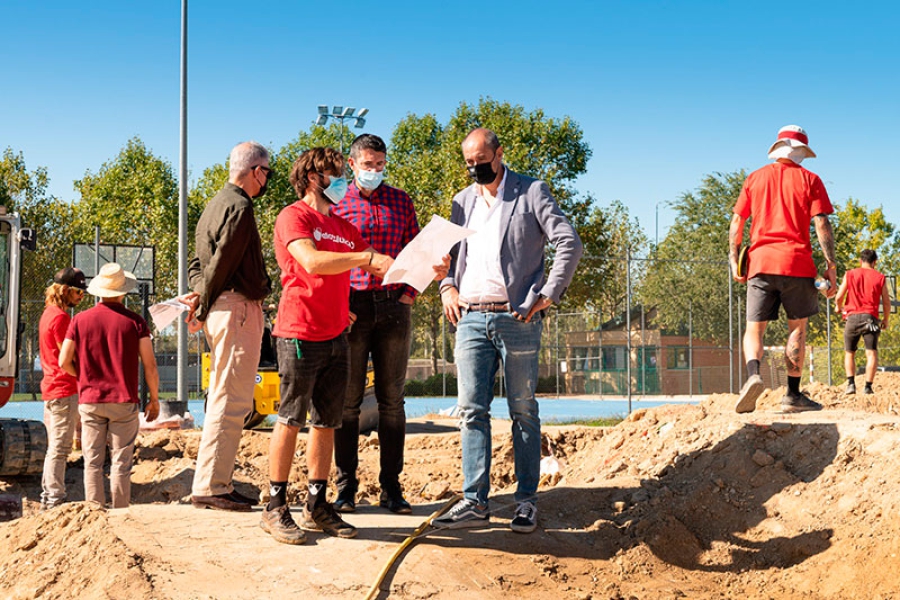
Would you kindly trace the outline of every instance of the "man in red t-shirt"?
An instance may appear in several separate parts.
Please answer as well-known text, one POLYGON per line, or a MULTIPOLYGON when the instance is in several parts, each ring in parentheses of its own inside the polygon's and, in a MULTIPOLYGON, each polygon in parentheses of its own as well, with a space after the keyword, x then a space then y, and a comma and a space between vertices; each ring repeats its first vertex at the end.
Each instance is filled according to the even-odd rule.
POLYGON ((836 296, 836 309, 843 314, 846 320, 844 335, 845 355, 845 368, 847 376, 846 394, 856 394, 855 377, 855 354, 861 336, 863 338, 866 350, 866 381, 864 394, 873 394, 873 384, 878 364, 877 342, 881 331, 888 328, 891 305, 887 287, 885 285, 885 276, 874 268, 877 260, 877 252, 867 248, 860 253, 860 268, 847 271, 836 296), (879 303, 882 308, 883 319, 878 323, 879 303))
POLYGON ((45 423, 48 435, 48 447, 43 467, 42 480, 41 509, 50 509, 62 503, 66 499, 65 474, 67 457, 71 449, 78 422, 78 408, 77 379, 59 368, 59 354, 71 319, 68 311, 78 305, 84 296, 86 286, 84 272, 68 266, 56 273, 52 283, 45 291, 45 310, 40 319, 39 330, 40 359, 43 376, 41 383, 42 398, 45 403, 45 423))
POLYGON ((828 298, 834 296, 836 284, 835 250, 833 232, 827 215, 834 212, 823 183, 819 176, 799 166, 803 159, 817 156, 809 146, 807 133, 795 124, 780 129, 776 141, 769 149, 769 157, 776 161, 753 172, 747 178, 734 208, 729 233, 729 260, 734 280, 747 284, 747 323, 743 343, 748 375, 735 408, 737 413, 752 412, 764 385, 758 371, 763 352, 763 337, 768 322, 777 319, 780 307, 784 306, 789 329, 785 352, 789 388, 781 402, 784 412, 820 410, 821 405, 800 392, 799 386, 804 360, 808 317, 818 313, 815 279, 817 275, 810 240, 810 223, 814 221, 818 239, 827 263, 825 273, 828 287, 823 291, 828 298), (738 258, 745 221, 751 218, 748 272, 739 269, 738 258))
POLYGON ((83 439, 85 500, 105 506, 104 476, 103 469, 107 444, 111 445, 110 488, 113 508, 129 507, 134 445, 139 430, 138 359, 143 365, 150 399, 144 411, 147 421, 153 421, 159 414, 158 388, 159 378, 148 325, 141 316, 127 309, 122 302, 126 294, 137 286, 136 277, 115 263, 109 263, 103 266, 87 288, 88 293, 100 298, 101 302, 92 308, 77 314, 70 324, 60 352, 59 365, 64 371, 77 378, 83 439))
POLYGON ((273 334, 276 338, 281 401, 270 445, 270 500, 263 512, 260 526, 281 543, 302 544, 306 536, 292 518, 288 508, 286 490, 299 429, 305 425, 308 410, 310 427, 307 445, 308 493, 301 519, 301 528, 343 538, 355 537, 357 529, 344 522, 331 503, 326 502, 327 483, 334 448, 334 429, 340 427, 349 374, 349 346, 346 332, 351 322, 349 310, 350 270, 357 266, 382 278, 394 261, 391 257, 375 252, 352 224, 332 212, 332 207, 344 197, 347 187, 343 155, 330 148, 313 148, 304 152, 294 163, 289 179, 300 200, 282 209, 277 218, 274 231, 274 243, 283 289, 273 334))

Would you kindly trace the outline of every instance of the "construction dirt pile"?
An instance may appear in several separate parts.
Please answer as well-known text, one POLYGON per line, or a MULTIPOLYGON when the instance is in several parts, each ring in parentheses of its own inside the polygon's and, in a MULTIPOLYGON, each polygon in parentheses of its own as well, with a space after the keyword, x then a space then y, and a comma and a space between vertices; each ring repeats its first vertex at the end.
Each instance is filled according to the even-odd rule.
MULTIPOLYGON (((778 412, 782 390, 766 391, 753 414, 734 414, 735 395, 713 395, 698 404, 638 409, 613 429, 562 426, 544 427, 544 462, 560 469, 543 477, 539 500, 539 528, 531 536, 510 532, 515 477, 508 422, 494 421, 492 521, 490 529, 428 531, 391 565, 373 598, 575 598, 582 599, 729 598, 900 599, 900 374, 879 373, 874 396, 843 396, 842 388, 811 384, 807 391, 826 406, 824 412, 790 415, 778 412)), ((203 512, 189 506, 190 488, 200 432, 164 430, 140 435, 133 478, 133 497, 130 509, 105 511, 76 501, 83 499, 81 460, 73 456, 67 475, 72 503, 39 513, 39 478, 1 481, 0 492, 23 494, 25 517, 0 525, 0 598, 118 598, 122 599, 308 597, 364 598, 401 542, 461 488, 459 433, 452 419, 429 418, 410 421, 403 484, 414 514, 397 516, 378 507, 378 442, 375 434, 361 437, 360 501, 356 512, 345 517, 360 529, 355 540, 333 539, 313 532, 304 546, 279 545, 258 527, 261 506, 250 513, 203 512)), ((236 465, 236 489, 247 495, 264 496, 267 485, 268 431, 245 432, 236 465)), ((299 442, 292 476, 292 503, 303 499, 305 437, 299 442)))

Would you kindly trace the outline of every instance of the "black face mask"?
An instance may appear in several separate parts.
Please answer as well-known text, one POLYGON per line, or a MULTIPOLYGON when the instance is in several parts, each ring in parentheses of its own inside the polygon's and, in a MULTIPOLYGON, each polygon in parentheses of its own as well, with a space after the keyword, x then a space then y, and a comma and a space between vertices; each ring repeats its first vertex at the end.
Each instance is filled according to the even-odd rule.
POLYGON ((482 163, 467 167, 469 175, 476 183, 483 185, 490 184, 496 179, 497 173, 492 167, 492 161, 482 163))
POLYGON ((268 182, 272 171, 267 171, 265 174, 265 180, 264 184, 260 187, 259 191, 252 197, 253 199, 258 198, 262 196, 266 193, 267 189, 268 182))

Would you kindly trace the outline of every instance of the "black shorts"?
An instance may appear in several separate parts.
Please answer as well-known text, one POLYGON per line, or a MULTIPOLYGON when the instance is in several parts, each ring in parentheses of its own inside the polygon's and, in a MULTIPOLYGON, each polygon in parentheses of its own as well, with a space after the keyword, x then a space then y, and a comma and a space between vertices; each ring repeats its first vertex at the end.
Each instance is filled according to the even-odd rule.
POLYGON ((340 428, 342 421, 343 405, 349 377, 349 346, 346 333, 342 334, 332 340, 317 342, 278 338, 276 342, 281 398, 277 421, 283 424, 299 427, 305 426, 308 410, 310 426, 321 428, 340 428))
POLYGON ((817 291, 815 287, 814 278, 806 278, 766 274, 760 274, 748 280, 746 308, 747 322, 765 322, 777 320, 780 306, 784 306, 786 315, 789 320, 803 319, 817 314, 819 310, 817 291))
POLYGON ((877 350, 877 344, 880 332, 877 321, 873 316, 865 313, 849 314, 844 329, 844 349, 848 352, 854 352, 857 350, 860 337, 862 336, 866 350, 877 350))

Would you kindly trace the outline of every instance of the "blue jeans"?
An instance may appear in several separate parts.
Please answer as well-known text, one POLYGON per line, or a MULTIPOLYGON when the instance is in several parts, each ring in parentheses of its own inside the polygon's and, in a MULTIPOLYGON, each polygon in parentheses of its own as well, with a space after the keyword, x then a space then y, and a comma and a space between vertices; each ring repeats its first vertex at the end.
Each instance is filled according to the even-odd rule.
POLYGON ((543 319, 537 314, 530 323, 520 322, 508 313, 486 313, 466 312, 457 324, 456 345, 456 363, 458 376, 460 420, 465 498, 487 506, 490 488, 491 438, 490 405, 493 399, 493 384, 499 365, 503 365, 509 411, 512 421, 512 434, 517 484, 515 501, 535 501, 539 477, 541 453, 540 418, 535 394, 543 319))
POLYGON ((411 337, 411 306, 399 302, 400 291, 356 292, 351 293, 350 309, 357 317, 348 336, 350 348, 350 374, 341 427, 335 431, 335 464, 337 472, 336 484, 339 490, 356 493, 358 486, 357 477, 360 409, 365 395, 368 359, 371 355, 374 377, 374 389, 378 410, 378 434, 380 453, 380 466, 379 481, 382 489, 397 494, 400 489, 399 478, 403 469, 406 421, 404 392, 411 337))

